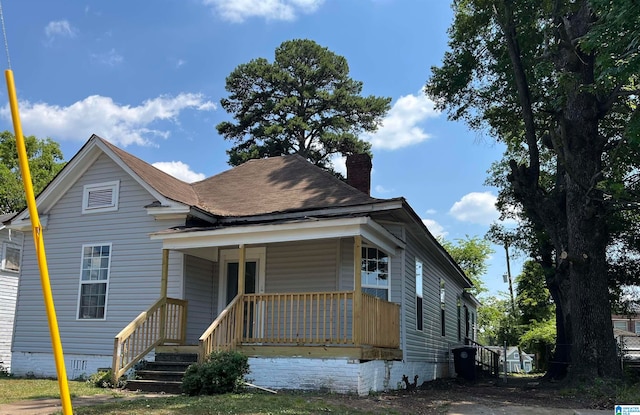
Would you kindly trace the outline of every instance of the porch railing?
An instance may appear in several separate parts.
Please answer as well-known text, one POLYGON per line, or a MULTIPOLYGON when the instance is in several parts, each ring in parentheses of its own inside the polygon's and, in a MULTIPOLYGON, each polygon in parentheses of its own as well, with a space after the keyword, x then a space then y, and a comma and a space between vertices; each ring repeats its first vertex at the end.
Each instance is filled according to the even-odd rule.
POLYGON ((184 344, 186 339, 186 319, 187 301, 173 298, 161 298, 130 323, 115 337, 112 368, 113 376, 116 381, 128 370, 157 346, 163 344, 184 344))
POLYGON ((243 327, 239 323, 241 315, 240 311, 242 306, 241 295, 237 295, 225 309, 220 314, 207 329, 199 339, 199 360, 201 361, 214 351, 224 351, 231 350, 235 348, 241 335, 239 331, 243 327))
POLYGON ((241 344, 331 346, 366 346, 386 348, 400 348, 400 306, 363 293, 362 297, 360 319, 354 319, 354 291, 339 291, 337 292, 246 294, 236 296, 199 338, 199 358, 204 360, 211 352, 232 350, 241 344))
POLYGON ((362 319, 360 340, 361 344, 375 347, 392 348, 400 348, 400 305, 386 301, 372 295, 362 293, 362 319))
POLYGON ((467 345, 476 348, 475 360, 475 364, 478 369, 492 377, 498 377, 500 372, 499 359, 499 354, 478 343, 468 338, 464 340, 467 345))

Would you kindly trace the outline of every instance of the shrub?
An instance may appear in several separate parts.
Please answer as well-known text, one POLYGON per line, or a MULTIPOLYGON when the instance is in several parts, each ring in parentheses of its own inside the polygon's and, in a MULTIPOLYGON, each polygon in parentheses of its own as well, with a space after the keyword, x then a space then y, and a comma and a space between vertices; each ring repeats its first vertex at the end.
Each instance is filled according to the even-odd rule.
POLYGON ((86 383, 100 388, 120 388, 124 387, 125 381, 121 379, 114 383, 112 378, 113 374, 111 369, 107 370, 99 370, 95 373, 91 375, 87 378, 86 383))
POLYGON ((205 395, 220 394, 237 391, 243 387, 244 377, 249 371, 248 358, 240 353, 236 352, 215 352, 210 355, 206 361, 200 364, 193 364, 187 370, 183 378, 182 387, 183 392, 189 395, 205 395))

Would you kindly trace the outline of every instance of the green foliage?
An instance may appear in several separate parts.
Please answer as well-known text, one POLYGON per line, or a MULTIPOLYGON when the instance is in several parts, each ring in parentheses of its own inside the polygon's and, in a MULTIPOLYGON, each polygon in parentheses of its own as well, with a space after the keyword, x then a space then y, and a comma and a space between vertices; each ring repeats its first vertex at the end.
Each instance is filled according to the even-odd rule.
MULTIPOLYGON (((0 214, 18 211, 26 207, 26 202, 18 158, 16 142, 13 134, 8 131, 0 132, 0 214)), ((63 155, 58 144, 50 139, 39 139, 33 136, 24 137, 34 192, 36 196, 47 185, 64 166, 63 155)))
POLYGON ((537 357, 537 370, 546 370, 548 366, 548 358, 556 342, 556 328, 554 320, 549 319, 549 320, 538 323, 537 321, 530 324, 529 328, 520 338, 520 346, 529 353, 534 353, 537 357))
POLYGON ((521 329, 518 323, 518 315, 512 314, 510 299, 493 297, 483 298, 482 304, 478 309, 478 339, 481 344, 487 345, 502 346, 506 340, 508 345, 518 344, 519 337, 521 329))
POLYGON ((243 354, 236 352, 213 352, 206 361, 200 364, 193 364, 187 370, 183 378, 182 387, 183 392, 189 395, 203 395, 222 394, 237 391, 242 389, 245 375, 249 373, 248 358, 243 354))
POLYGON ((108 370, 101 370, 91 375, 86 379, 86 383, 93 386, 100 388, 107 388, 111 389, 116 388, 122 388, 126 384, 126 380, 121 378, 117 382, 113 383, 113 373, 110 369, 108 370))
POLYGON ((457 263, 474 284, 473 293, 477 295, 487 291, 487 290, 481 278, 486 272, 488 268, 487 262, 490 256, 494 252, 489 242, 476 236, 472 237, 467 235, 464 239, 456 239, 454 243, 441 238, 438 240, 441 244, 457 263))
POLYGON ((334 154, 345 155, 355 153, 369 152, 371 145, 357 138, 360 132, 374 132, 389 108, 391 99, 373 96, 361 97, 362 82, 350 79, 347 60, 310 40, 297 39, 283 42, 276 50, 273 64, 261 57, 240 65, 226 78, 226 88, 230 96, 221 100, 222 107, 233 116, 235 122, 222 122, 216 127, 219 134, 234 142, 234 146, 228 151, 230 165, 236 166, 252 159, 297 153, 322 168, 332 170, 330 156, 334 154))
POLYGON ((546 286, 544 273, 540 265, 533 261, 526 261, 523 266, 522 273, 517 276, 515 280, 517 285, 516 292, 516 303, 521 315, 521 324, 526 325, 533 323, 548 321, 554 317, 555 308, 552 302, 549 291, 546 286))

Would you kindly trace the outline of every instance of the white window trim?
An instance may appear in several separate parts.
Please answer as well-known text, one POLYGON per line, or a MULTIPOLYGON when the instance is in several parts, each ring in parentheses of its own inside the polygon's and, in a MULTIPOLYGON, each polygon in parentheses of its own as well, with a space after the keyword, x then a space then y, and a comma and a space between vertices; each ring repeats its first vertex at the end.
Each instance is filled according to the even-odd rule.
MULTIPOLYGON (((388 284, 386 288, 388 295, 386 301, 391 302, 391 270, 392 256, 387 252, 383 250, 376 246, 369 245, 363 244, 361 248, 374 248, 386 254, 388 258, 387 273, 387 282, 388 284)), ((368 285, 362 283, 362 277, 361 279, 361 288, 367 288, 380 289, 380 286, 368 285)), ((363 259, 364 257, 360 258, 363 259)))
POLYGON ((103 212, 114 211, 118 210, 119 190, 119 181, 106 182, 86 185, 83 187, 82 210, 82 214, 86 214, 103 212), (112 189, 112 199, 110 204, 105 206, 93 207, 88 207, 89 197, 89 193, 92 191, 107 190, 112 189))
MULTIPOLYGON (((416 289, 416 298, 422 298, 422 310, 420 314, 423 320, 421 323, 422 328, 418 328, 418 321, 416 317, 416 331, 424 332, 424 298, 423 294, 424 286, 424 265, 422 261, 415 259, 416 273, 415 277, 416 289), (420 274, 418 277, 418 267, 420 270, 420 274), (418 283, 420 289, 418 291, 418 283)), ((416 309, 416 316, 418 318, 418 313, 416 309)), ((417 300, 416 302, 416 308, 417 306, 417 300)))
POLYGON ((108 302, 111 268, 111 264, 113 253, 112 243, 92 243, 90 244, 83 244, 81 249, 78 293, 77 298, 77 306, 75 314, 76 321, 87 321, 91 322, 100 321, 107 321, 108 302), (85 247, 93 247, 95 246, 109 246, 109 266, 107 274, 107 279, 105 280, 83 282, 82 277, 84 254, 85 247), (80 318, 79 316, 82 288, 83 284, 96 284, 98 283, 106 283, 105 294, 105 301, 103 318, 80 318))
POLYGON ((22 253, 22 249, 19 245, 12 243, 6 242, 2 244, 2 254, 0 266, 0 269, 7 272, 15 273, 19 273, 21 268, 22 253), (7 252, 6 252, 8 248, 12 248, 18 250, 19 254, 18 255, 18 270, 11 269, 6 268, 7 257, 7 252))

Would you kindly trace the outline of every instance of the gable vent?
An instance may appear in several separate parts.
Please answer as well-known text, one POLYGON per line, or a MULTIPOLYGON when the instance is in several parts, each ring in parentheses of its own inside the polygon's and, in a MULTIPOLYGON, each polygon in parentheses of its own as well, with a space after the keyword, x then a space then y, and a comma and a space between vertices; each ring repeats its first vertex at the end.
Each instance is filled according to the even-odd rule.
POLYGON ((83 191, 83 198, 82 213, 93 213, 109 211, 114 211, 118 209, 119 181, 113 181, 113 182, 85 185, 83 191))
POLYGON ((113 206, 113 189, 102 189, 96 190, 89 191, 88 199, 87 208, 91 209, 92 208, 109 207, 113 206))

